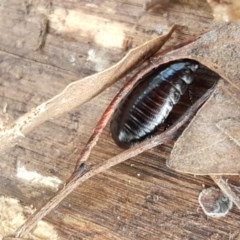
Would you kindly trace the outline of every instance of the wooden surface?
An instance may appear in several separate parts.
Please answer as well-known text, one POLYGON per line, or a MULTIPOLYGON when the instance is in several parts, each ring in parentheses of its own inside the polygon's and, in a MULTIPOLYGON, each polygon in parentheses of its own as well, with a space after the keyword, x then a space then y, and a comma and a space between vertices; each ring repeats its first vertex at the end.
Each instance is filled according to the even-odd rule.
MULTIPOLYGON (((211 10, 205 1, 196 0, 158 1, 162 3, 147 11, 143 7, 144 1, 131 0, 111 1, 86 1, 32 1, 2 0, 0 4, 0 94, 1 124, 9 123, 39 104, 55 95, 71 82, 80 78, 104 69, 119 60, 126 52, 128 48, 133 47, 165 31, 175 22, 185 26, 169 44, 175 43, 208 29, 212 22, 211 10)), ((172 143, 150 151, 115 167, 108 171, 95 177, 75 191, 44 219, 54 225, 60 239, 109 240, 206 239, 240 239, 239 223, 240 213, 235 207, 225 218, 217 219, 207 218, 200 208, 197 199, 200 192, 205 186, 213 186, 214 184, 209 177, 199 177, 174 172, 165 166, 165 160, 170 154, 172 143)), ((74 168, 78 153, 86 142, 99 116, 121 85, 122 80, 98 97, 69 113, 41 125, 24 138, 20 144, 10 149, 5 155, 1 156, 0 167, 0 194, 18 199, 24 205, 33 205, 36 209, 55 194, 56 189, 24 180, 17 175, 21 166, 30 171, 35 171, 44 176, 55 176, 63 182, 68 178, 74 168)), ((113 144, 107 127, 90 158, 104 160, 122 151, 113 144)))

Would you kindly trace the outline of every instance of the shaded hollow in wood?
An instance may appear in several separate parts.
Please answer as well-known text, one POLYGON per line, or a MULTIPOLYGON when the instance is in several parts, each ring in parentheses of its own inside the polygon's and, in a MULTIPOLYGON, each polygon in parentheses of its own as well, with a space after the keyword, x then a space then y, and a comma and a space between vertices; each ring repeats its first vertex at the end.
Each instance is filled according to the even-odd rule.
POLYGON ((206 90, 214 86, 219 76, 206 67, 195 61, 188 59, 181 59, 183 60, 174 61, 163 64, 160 65, 146 73, 144 71, 139 73, 139 79, 127 95, 121 102, 113 115, 110 125, 111 134, 116 144, 123 148, 128 148, 138 142, 140 142, 156 133, 164 130, 178 120, 180 116, 184 114, 191 104, 192 104, 204 94, 206 90))

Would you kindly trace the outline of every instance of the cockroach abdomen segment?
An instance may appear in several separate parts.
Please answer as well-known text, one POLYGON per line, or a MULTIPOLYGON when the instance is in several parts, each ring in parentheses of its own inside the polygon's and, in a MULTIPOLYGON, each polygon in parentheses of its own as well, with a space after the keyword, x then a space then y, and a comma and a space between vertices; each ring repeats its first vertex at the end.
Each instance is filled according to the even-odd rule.
POLYGON ((166 119, 171 112, 174 105, 178 103, 182 95, 186 92, 188 85, 192 83, 194 79, 194 74, 198 67, 198 63, 191 60, 182 60, 163 65, 153 70, 149 73, 143 76, 136 84, 131 91, 121 102, 114 114, 110 124, 110 128, 112 136, 117 145, 123 148, 129 148, 131 145, 144 139, 153 133, 160 125, 164 123, 166 119))

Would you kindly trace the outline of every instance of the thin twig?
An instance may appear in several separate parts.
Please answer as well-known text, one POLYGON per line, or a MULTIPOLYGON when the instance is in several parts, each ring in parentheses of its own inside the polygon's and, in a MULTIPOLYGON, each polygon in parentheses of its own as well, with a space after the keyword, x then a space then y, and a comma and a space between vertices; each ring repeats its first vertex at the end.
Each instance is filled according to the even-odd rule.
MULTIPOLYGON (((96 144, 98 140, 100 135, 111 117, 115 109, 121 101, 133 87, 135 84, 139 79, 139 74, 136 74, 133 78, 126 83, 116 96, 111 102, 103 114, 101 118, 98 123, 97 123, 93 133, 90 138, 83 150, 79 158, 78 159, 75 169, 75 174, 77 174, 78 168, 81 164, 87 160, 90 154, 91 150, 96 144)), ((164 50, 159 51, 157 55, 155 56, 159 56, 163 55, 168 52, 186 45, 194 41, 198 37, 192 37, 192 38, 177 45, 173 47, 170 47, 164 50)), ((144 75, 144 68, 140 73, 140 75, 144 75)), ((149 69, 147 66, 147 71, 149 71, 149 69)))
MULTIPOLYGON (((102 115, 95 128, 93 133, 81 153, 78 159, 75 167, 74 174, 78 174, 78 168, 81 164, 87 160, 90 154, 92 149, 96 144, 102 132, 112 115, 114 111, 119 104, 121 100, 125 97, 139 79, 142 76, 147 72, 149 71, 149 67, 145 67, 147 68, 143 69, 129 80, 126 83, 123 87, 110 103, 107 108, 102 115)), ((72 177, 68 180, 70 181, 73 176, 72 174, 72 177)), ((177 24, 175 27, 177 28, 177 24)))
MULTIPOLYGON (((128 94, 142 75, 144 75, 144 68, 140 73, 136 73, 132 78, 127 80, 127 81, 120 91, 118 93, 113 99, 104 112, 95 127, 93 132, 86 145, 82 151, 78 159, 75 167, 74 174, 77 174, 79 166, 88 159, 92 149, 96 144, 100 136, 100 135, 108 122, 116 108, 119 104, 122 99, 128 94)), ((148 67, 147 70, 148 72, 148 67)))
POLYGON ((210 89, 197 101, 194 103, 178 121, 164 132, 141 143, 137 144, 131 148, 110 159, 92 167, 90 170, 86 164, 81 165, 79 174, 74 174, 70 181, 49 201, 41 208, 28 218, 26 222, 15 232, 14 237, 23 237, 27 234, 33 229, 34 229, 40 219, 41 219, 45 216, 63 200, 67 196, 77 187, 84 182, 90 178, 128 159, 138 155, 143 152, 163 143, 168 140, 174 138, 176 132, 191 119, 198 109, 208 98, 212 93, 214 89, 210 89))
POLYGON ((0 153, 13 146, 23 137, 39 125, 44 122, 71 110, 76 107, 88 101, 96 96, 115 82, 125 75, 135 67, 139 65, 158 51, 171 36, 177 27, 177 25, 173 25, 167 34, 157 37, 131 50, 116 64, 103 71, 71 83, 65 87, 65 89, 57 95, 33 109, 19 118, 17 120, 0 131, 0 153))
POLYGON ((229 185, 222 177, 223 176, 211 175, 211 177, 213 180, 215 182, 225 195, 227 195, 234 204, 240 209, 240 200, 238 196, 234 193, 229 185))

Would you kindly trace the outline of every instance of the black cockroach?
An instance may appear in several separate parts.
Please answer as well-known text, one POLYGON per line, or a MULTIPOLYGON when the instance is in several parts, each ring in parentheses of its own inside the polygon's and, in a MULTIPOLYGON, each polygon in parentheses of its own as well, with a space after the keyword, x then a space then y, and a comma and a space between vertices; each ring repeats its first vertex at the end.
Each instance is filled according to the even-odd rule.
POLYGON ((186 92, 188 85, 193 82, 195 73, 198 68, 199 64, 192 60, 182 60, 169 63, 161 66, 144 75, 136 84, 130 92, 121 102, 114 114, 110 124, 110 128, 112 136, 117 145, 123 148, 129 148, 131 145, 144 139, 153 133, 160 125, 164 123, 166 119, 172 110, 173 106, 178 103, 182 95, 186 92))

